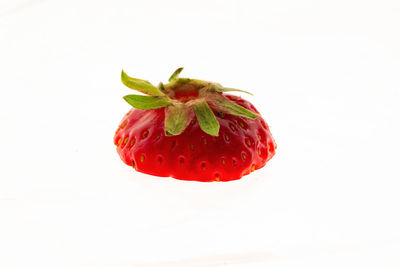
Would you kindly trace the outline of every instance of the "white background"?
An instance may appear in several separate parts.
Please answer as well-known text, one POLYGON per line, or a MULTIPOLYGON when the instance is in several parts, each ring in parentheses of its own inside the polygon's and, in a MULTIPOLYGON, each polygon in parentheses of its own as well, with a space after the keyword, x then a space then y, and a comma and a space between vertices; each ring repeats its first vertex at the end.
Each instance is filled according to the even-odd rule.
POLYGON ((396 0, 282 1, 164 1, 0 0, 0 266, 303 266, 400 266, 400 173, 399 169, 400 59, 400 2, 396 0), (244 95, 259 109, 270 126, 278 146, 277 154, 265 167, 238 181, 226 183, 200 183, 148 176, 134 171, 120 161, 113 144, 113 135, 122 117, 130 108, 121 97, 132 92, 119 81, 122 67, 128 74, 155 82, 166 81, 171 73, 179 66, 185 66, 182 76, 216 81, 226 86, 252 91, 256 97, 244 95))

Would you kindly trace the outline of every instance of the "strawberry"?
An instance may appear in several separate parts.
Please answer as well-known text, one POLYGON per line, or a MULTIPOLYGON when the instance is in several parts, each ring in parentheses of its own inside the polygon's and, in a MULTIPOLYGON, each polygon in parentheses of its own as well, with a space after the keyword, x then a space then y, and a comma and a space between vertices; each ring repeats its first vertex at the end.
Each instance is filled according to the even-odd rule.
POLYGON ((157 87, 146 81, 130 77, 122 70, 121 81, 128 87, 148 95, 128 95, 123 98, 134 107, 124 116, 115 134, 114 141, 121 159, 127 164, 134 167, 137 171, 161 177, 172 177, 183 180, 191 180, 207 182, 214 181, 227 181, 239 179, 253 171, 262 167, 275 155, 276 145, 268 126, 254 106, 249 102, 239 97, 224 93, 230 91, 245 91, 224 87, 219 84, 195 79, 177 77, 183 68, 178 68, 170 78, 168 84, 161 84, 157 87))

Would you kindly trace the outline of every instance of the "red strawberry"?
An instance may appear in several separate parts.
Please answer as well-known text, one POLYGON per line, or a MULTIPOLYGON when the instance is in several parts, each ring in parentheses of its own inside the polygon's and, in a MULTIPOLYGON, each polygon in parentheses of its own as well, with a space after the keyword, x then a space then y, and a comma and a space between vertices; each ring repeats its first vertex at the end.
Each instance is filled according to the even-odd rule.
POLYGON ((125 163, 134 167, 137 171, 157 176, 172 177, 183 180, 210 181, 228 181, 238 179, 247 174, 264 166, 268 160, 272 158, 275 153, 276 145, 268 126, 251 103, 237 96, 223 94, 227 91, 242 91, 237 89, 225 88, 218 84, 194 79, 177 78, 183 68, 179 68, 169 79, 170 83, 156 87, 146 81, 132 78, 122 72, 122 82, 127 86, 151 96, 133 95, 128 95, 123 98, 134 107, 124 117, 114 137, 114 142, 121 158, 125 163))

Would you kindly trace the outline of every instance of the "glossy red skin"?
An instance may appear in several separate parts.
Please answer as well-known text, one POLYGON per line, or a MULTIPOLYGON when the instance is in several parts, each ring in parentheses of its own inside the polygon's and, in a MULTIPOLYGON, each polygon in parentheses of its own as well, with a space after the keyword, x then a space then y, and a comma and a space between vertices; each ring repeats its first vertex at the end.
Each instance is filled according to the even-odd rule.
MULTIPOLYGON (((207 182, 236 180, 256 169, 262 168, 275 154, 276 144, 265 121, 260 117, 254 120, 227 114, 220 116, 215 112, 216 117, 220 124, 219 136, 215 137, 207 134, 201 130, 197 121, 193 120, 180 136, 165 136, 164 129, 165 108, 153 110, 138 110, 133 108, 124 117, 114 137, 114 141, 121 159, 127 164, 134 167, 137 171, 161 177, 172 177, 183 180, 191 180, 207 182)), ((260 114, 251 103, 236 96, 224 95, 238 104, 254 112, 260 114)))

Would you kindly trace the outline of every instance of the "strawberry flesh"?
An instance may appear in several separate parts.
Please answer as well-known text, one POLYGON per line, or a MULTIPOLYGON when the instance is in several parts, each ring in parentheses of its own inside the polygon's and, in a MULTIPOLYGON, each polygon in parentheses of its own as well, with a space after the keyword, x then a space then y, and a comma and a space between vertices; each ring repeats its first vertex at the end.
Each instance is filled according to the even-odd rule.
MULTIPOLYGON (((276 144, 265 121, 260 117, 256 119, 249 119, 225 113, 213 111, 220 125, 219 136, 211 136, 201 130, 195 117, 187 128, 178 136, 166 136, 164 130, 165 108, 150 110, 141 110, 132 108, 124 117, 114 137, 114 141, 121 159, 127 164, 134 167, 137 171, 161 177, 172 177, 183 180, 191 180, 207 182, 216 181, 227 181, 239 179, 253 171, 263 167, 275 154, 276 144)), ((239 97, 231 95, 224 95, 229 99, 239 105, 258 114, 260 114, 251 103, 239 97)), ((192 94, 181 95, 177 94, 176 99, 183 97, 192 98, 192 94)))

